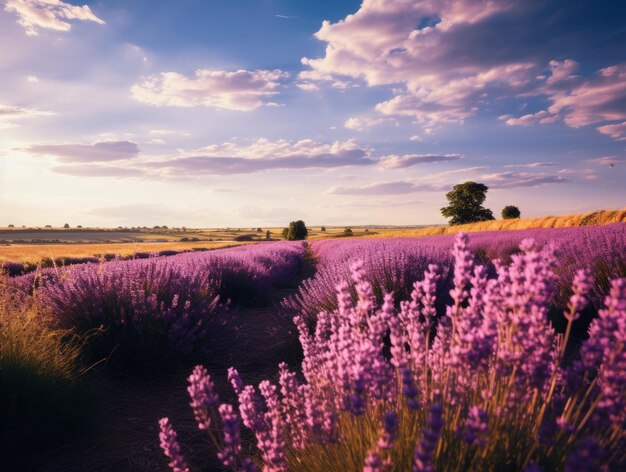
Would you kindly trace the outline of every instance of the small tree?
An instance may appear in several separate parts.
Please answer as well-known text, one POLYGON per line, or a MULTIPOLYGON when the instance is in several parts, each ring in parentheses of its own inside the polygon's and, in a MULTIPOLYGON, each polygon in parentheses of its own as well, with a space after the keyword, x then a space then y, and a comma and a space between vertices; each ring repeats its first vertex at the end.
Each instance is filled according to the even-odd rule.
POLYGON ((348 237, 353 236, 353 232, 351 228, 345 228, 342 234, 343 236, 348 237))
POLYGON ((521 213, 518 207, 512 205, 508 205, 503 208, 501 213, 502 219, 518 219, 521 217, 521 213))
POLYGON ((322 226, 320 230, 321 232, 325 232, 326 231, 326 227, 324 226, 322 226))
POLYGON ((266 240, 268 240, 268 242, 271 238, 271 233, 268 229, 266 232, 266 240))
POLYGON ((65 229, 69 229, 70 227, 71 226, 67 223, 65 223, 64 226, 65 229))
POLYGON ((14 228, 15 227, 14 224, 10 224, 9 223, 8 228, 14 228))
POLYGON ((443 216, 450 219, 450 226, 483 221, 494 220, 491 210, 484 208, 482 205, 486 198, 488 187, 483 184, 469 181, 464 183, 455 185, 451 191, 445 195, 449 202, 449 206, 442 208, 441 212, 443 216))
POLYGON ((288 239, 289 229, 290 228, 283 228, 281 234, 284 239, 288 239))
POLYGON ((308 235, 308 231, 305 224, 303 220, 296 220, 298 221, 293 221, 289 223, 289 225, 286 239, 291 240, 302 240, 306 239, 308 235))

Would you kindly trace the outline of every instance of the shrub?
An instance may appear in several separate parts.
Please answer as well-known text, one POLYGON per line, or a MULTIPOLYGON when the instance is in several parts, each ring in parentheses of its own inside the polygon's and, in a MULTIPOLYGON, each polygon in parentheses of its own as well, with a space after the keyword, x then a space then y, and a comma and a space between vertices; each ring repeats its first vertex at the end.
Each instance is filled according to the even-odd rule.
POLYGON ((345 228, 342 234, 342 236, 347 237, 349 237, 353 236, 353 232, 352 229, 348 228, 345 228))
POLYGON ((308 235, 308 231, 305 224, 303 220, 296 220, 298 221, 293 221, 289 223, 286 240, 287 239, 292 241, 297 240, 302 240, 306 239, 308 235))
MULTIPOLYGON (((228 376, 238 397, 238 410, 228 404, 220 404, 207 370, 198 365, 188 379, 193 413, 200 429, 210 436, 225 467, 234 470, 273 470, 335 471, 384 469, 424 471, 441 470, 521 471, 536 470, 625 470, 626 460, 624 445, 626 366, 626 279, 614 280, 605 307, 591 326, 589 339, 581 346, 579 359, 567 362, 564 356, 571 327, 585 307, 593 280, 585 269, 576 273, 566 317, 568 327, 564 336, 557 336, 546 316, 555 287, 554 254, 550 248, 540 251, 532 240, 524 240, 509 266, 498 266, 497 278, 489 278, 485 266, 475 265, 464 235, 459 235, 454 247, 454 285, 446 314, 437 318, 435 306, 439 269, 432 264, 413 286, 412 298, 395 309, 393 294, 386 295, 382 306, 376 304, 361 264, 351 267, 358 295, 354 301, 345 282, 337 287, 338 310, 318 314, 315 332, 310 332, 302 316, 295 317, 305 358, 302 363, 303 382, 283 364, 279 365, 278 386, 264 380, 257 388, 245 384, 233 368, 228 376), (258 440, 253 459, 245 457, 241 445, 240 419, 258 440)), ((183 456, 172 426, 166 418, 161 420, 161 445, 174 470, 187 470, 188 463, 183 456)))
POLYGON ((81 362, 81 348, 83 341, 70 332, 51 330, 47 328, 43 314, 37 312, 30 297, 15 298, 6 293, 0 293, 0 452, 2 456, 3 470, 34 470, 39 454, 47 447, 60 445, 86 427, 96 411, 97 399, 90 377, 83 373, 81 362))
POLYGON ((510 205, 508 205, 503 208, 501 213, 502 219, 518 219, 521 217, 521 213, 518 207, 510 205))
POLYGON ((238 235, 233 238, 233 240, 239 242, 243 242, 254 241, 254 235, 248 234, 244 234, 242 235, 238 235))

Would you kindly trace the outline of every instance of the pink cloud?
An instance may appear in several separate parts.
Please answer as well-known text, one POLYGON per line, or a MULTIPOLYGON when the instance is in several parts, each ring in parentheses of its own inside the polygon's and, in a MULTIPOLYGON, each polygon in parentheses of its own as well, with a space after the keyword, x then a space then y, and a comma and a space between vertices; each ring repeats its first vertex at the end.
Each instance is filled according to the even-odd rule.
POLYGON ((619 123, 606 125, 598 127, 597 131, 614 139, 620 141, 626 140, 626 121, 619 123))
POLYGON ((460 154, 409 154, 405 155, 389 155, 380 159, 379 166, 384 169, 397 169, 411 167, 415 165, 440 162, 455 161, 464 157, 460 154))
POLYGON ((91 21, 100 24, 105 24, 105 22, 96 16, 87 5, 78 6, 58 0, 6 0, 5 11, 16 13, 19 17, 18 22, 26 30, 26 34, 30 36, 35 36, 39 34, 39 28, 50 29, 65 32, 71 30, 71 24, 67 20, 74 20, 91 21))
POLYGON ((252 71, 240 70, 233 72, 214 70, 201 69, 196 71, 193 77, 188 77, 175 72, 164 72, 159 75, 149 77, 142 82, 132 86, 131 91, 133 98, 138 101, 153 106, 194 107, 202 106, 241 111, 250 111, 267 104, 263 100, 278 94, 276 90, 280 84, 280 80, 286 78, 287 74, 278 70, 256 70, 252 71))

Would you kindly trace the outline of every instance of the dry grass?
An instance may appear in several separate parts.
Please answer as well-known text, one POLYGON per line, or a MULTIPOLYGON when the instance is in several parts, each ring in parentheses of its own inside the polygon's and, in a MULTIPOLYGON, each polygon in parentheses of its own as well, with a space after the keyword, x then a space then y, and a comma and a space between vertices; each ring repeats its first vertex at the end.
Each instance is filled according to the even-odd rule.
POLYGON ((468 232, 511 230, 521 230, 535 228, 550 228, 573 227, 608 224, 618 222, 626 222, 626 208, 621 210, 603 210, 581 214, 532 218, 490 221, 454 226, 436 226, 414 229, 377 230, 377 237, 403 237, 426 236, 449 234, 455 234, 461 231, 468 232))
POLYGON ((116 254, 120 256, 128 256, 140 252, 156 252, 166 250, 185 251, 195 248, 216 249, 236 246, 244 243, 222 242, 170 242, 166 243, 123 243, 101 244, 52 244, 28 245, 24 244, 8 246, 0 246, 0 263, 4 260, 14 262, 29 263, 36 263, 44 258, 55 259, 61 257, 87 257, 105 254, 116 254))

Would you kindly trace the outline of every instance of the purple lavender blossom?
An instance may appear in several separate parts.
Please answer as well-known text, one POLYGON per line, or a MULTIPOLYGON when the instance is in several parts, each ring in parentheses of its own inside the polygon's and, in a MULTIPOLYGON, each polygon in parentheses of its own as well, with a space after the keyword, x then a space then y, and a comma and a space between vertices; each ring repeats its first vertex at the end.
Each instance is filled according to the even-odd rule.
POLYGON ((433 454, 436 450, 444 424, 443 415, 443 409, 440 403, 435 403, 430 407, 428 423, 422 433, 422 437, 415 448, 414 455, 414 463, 412 469, 413 472, 434 472, 433 454))
POLYGON ((567 457, 564 468, 564 472, 587 472, 591 471, 608 472, 609 468, 603 462, 607 456, 607 452, 594 438, 587 438, 582 441, 572 453, 567 457))
POLYGON ((169 420, 166 416, 159 421, 160 431, 159 437, 160 441, 160 446, 166 456, 171 460, 168 464, 173 472, 189 472, 189 468, 186 461, 181 452, 179 444, 177 440, 177 434, 170 424, 169 420))
POLYGON ((412 410, 416 410, 420 408, 420 404, 417 398, 419 393, 415 384, 412 371, 405 367, 402 371, 402 382, 403 386, 402 391, 408 408, 412 410))
POLYGON ((398 416, 394 411, 390 411, 385 414, 383 420, 383 430, 380 438, 377 444, 379 448, 384 449, 388 449, 392 448, 394 443, 397 439, 398 435, 398 416))
POLYGON ((206 369, 202 366, 198 365, 194 369, 192 373, 188 378, 189 386, 187 390, 191 398, 191 406, 194 412, 194 416, 200 430, 208 430, 211 423, 210 410, 218 404, 218 397, 214 390, 214 385, 206 369))
POLYGON ((379 454, 374 449, 369 451, 364 461, 363 472, 383 472, 383 462, 379 454))
POLYGON ((219 413, 221 417, 222 421, 223 440, 224 448, 217 454, 219 459, 225 466, 236 470, 240 459, 241 449, 239 419, 231 404, 222 404, 219 408, 219 413))
POLYGON ((458 430, 457 432, 467 443, 478 446, 484 446, 486 443, 486 436, 489 431, 487 411, 478 406, 472 406, 469 410, 465 423, 465 427, 458 430))

